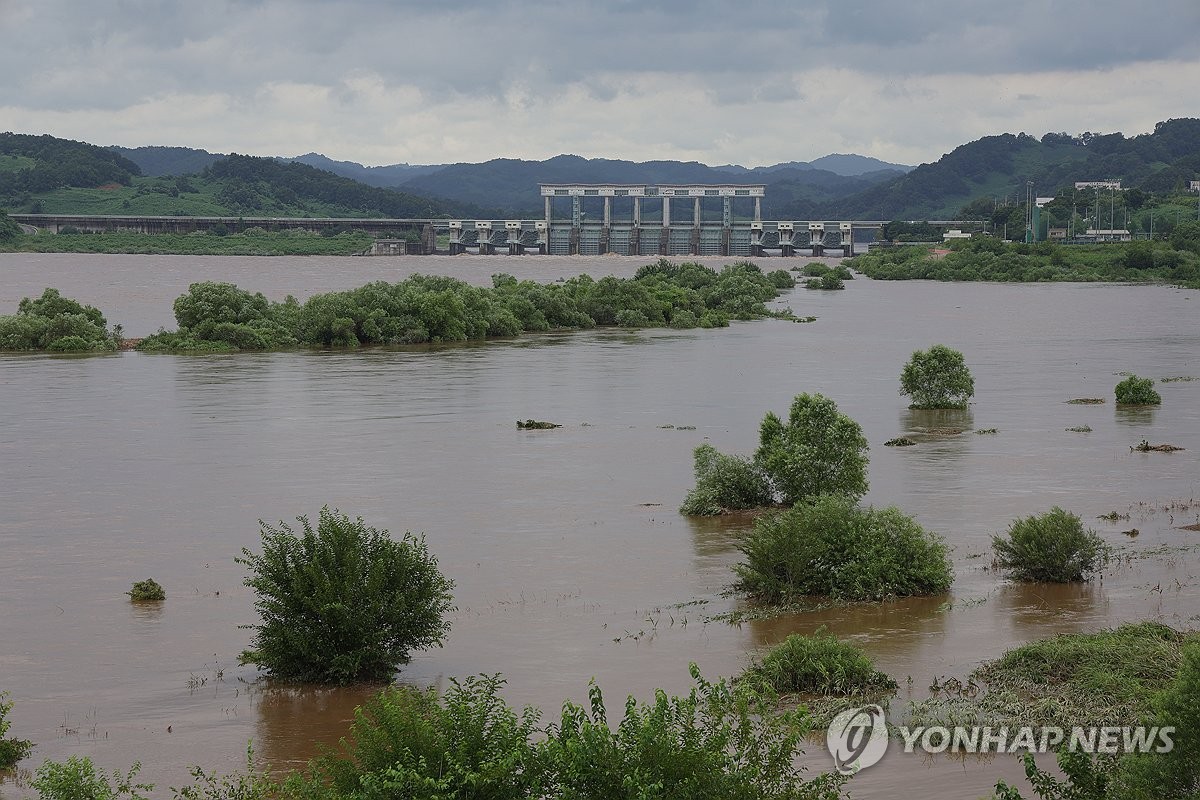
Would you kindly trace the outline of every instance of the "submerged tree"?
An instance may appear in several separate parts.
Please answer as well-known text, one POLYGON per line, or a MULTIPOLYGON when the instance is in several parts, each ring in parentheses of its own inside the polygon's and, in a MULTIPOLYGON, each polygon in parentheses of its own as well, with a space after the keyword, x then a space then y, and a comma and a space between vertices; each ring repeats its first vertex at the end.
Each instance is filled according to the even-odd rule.
POLYGON ((969 400, 974 395, 974 381, 962 353, 938 343, 926 351, 915 351, 903 369, 900 380, 900 393, 911 397, 913 409, 965 409, 969 400))
POLYGON ((754 459, 768 475, 785 503, 794 504, 821 495, 839 495, 857 499, 867 492, 868 444, 859 425, 851 418, 839 412, 833 400, 820 394, 802 393, 794 398, 786 422, 769 411, 760 426, 760 444, 754 459))
POLYGON ((439 572, 436 558, 428 552, 424 539, 406 532, 398 542, 382 531, 327 507, 321 510, 316 530, 306 517, 299 517, 300 533, 281 522, 277 527, 260 522, 263 550, 259 555, 246 550, 236 561, 250 568, 245 583, 259 594, 255 605, 263 620, 257 627, 253 650, 243 654, 243 660, 261 665, 277 677, 310 682, 341 684, 390 678, 397 667, 408 660, 409 652, 440 644, 450 625, 442 617, 451 607, 451 581, 439 572))

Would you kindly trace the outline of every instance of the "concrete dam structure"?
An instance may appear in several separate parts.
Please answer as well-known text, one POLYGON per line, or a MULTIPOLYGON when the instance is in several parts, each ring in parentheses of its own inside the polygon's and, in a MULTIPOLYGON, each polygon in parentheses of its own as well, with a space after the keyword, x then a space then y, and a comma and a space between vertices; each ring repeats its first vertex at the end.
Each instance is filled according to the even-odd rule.
POLYGON ((878 232, 886 221, 803 220, 765 221, 761 216, 764 185, 540 184, 545 211, 542 219, 430 219, 120 216, 9 214, 17 223, 49 232, 232 233, 258 229, 270 232, 298 229, 317 232, 363 231, 375 239, 367 255, 435 254, 547 254, 562 255, 717 256, 748 257, 810 255, 854 255, 855 231, 878 232))

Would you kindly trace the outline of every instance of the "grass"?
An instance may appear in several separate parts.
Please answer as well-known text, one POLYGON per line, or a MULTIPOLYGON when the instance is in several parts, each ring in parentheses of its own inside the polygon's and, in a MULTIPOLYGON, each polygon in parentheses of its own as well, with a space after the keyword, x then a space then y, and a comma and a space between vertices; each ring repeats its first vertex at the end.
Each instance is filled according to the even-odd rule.
POLYGON ((976 696, 944 690, 947 681, 936 683, 931 698, 911 704, 909 725, 1030 725, 1091 726, 1136 724, 1151 711, 1153 695, 1169 687, 1181 665, 1184 645, 1200 641, 1195 632, 1181 632, 1157 622, 1143 622, 1091 633, 1066 634, 1015 648, 972 672, 968 685, 985 686, 976 696))
POLYGON ((895 690, 898 686, 888 675, 875 669, 874 663, 861 648, 841 640, 830 634, 819 631, 813 635, 792 634, 770 650, 762 659, 756 662, 743 673, 742 679, 770 687, 774 691, 781 694, 798 693, 824 695, 836 695, 895 690))

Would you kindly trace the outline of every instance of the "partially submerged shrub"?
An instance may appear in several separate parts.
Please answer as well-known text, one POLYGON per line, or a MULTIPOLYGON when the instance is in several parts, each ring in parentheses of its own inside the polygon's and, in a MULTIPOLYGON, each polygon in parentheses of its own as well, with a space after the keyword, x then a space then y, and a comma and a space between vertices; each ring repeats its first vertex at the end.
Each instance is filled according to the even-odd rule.
POLYGON ((769 481, 762 469, 754 462, 741 457, 722 454, 709 444, 702 444, 694 450, 694 469, 696 485, 688 494, 679 511, 686 515, 716 515, 725 511, 755 508, 772 504, 774 500, 774 495, 769 481))
POLYGON ((846 778, 830 773, 806 781, 803 768, 796 764, 812 722, 800 711, 779 711, 772 698, 743 682, 731 687, 724 679, 714 684, 703 679, 694 664, 691 669, 695 684, 688 696, 671 696, 659 689, 652 702, 643 703, 627 698, 619 725, 611 725, 599 687, 591 685, 589 709, 567 701, 559 724, 550 728, 544 751, 557 779, 544 796, 560 798, 694 798, 700 800, 835 800, 846 778))
POLYGON ((391 686, 356 710, 349 739, 343 739, 339 750, 315 759, 309 778, 315 786, 328 786, 331 797, 357 797, 366 788, 371 797, 436 798, 467 797, 512 798, 543 797, 548 775, 533 738, 538 729, 539 713, 528 707, 518 716, 499 694, 503 681, 497 676, 480 676, 454 681, 439 702, 436 691, 402 686, 391 686))
POLYGON ((1019 581, 1065 583, 1085 580, 1106 562, 1110 549, 1095 532, 1084 528, 1080 517, 1055 506, 1050 512, 1016 520, 1011 524, 1006 537, 993 536, 993 548, 998 566, 1009 572, 1010 577, 1019 581))
POLYGON ((796 284, 795 280, 788 271, 781 269, 766 273, 766 276, 777 289, 790 289, 795 288, 796 284))
POLYGON ((740 591, 770 602, 789 602, 811 595, 847 600, 876 600, 896 596, 928 595, 944 593, 953 581, 946 546, 939 537, 925 531, 914 519, 894 507, 880 509, 858 507, 852 498, 844 496, 822 496, 785 512, 758 519, 753 530, 739 546, 746 559, 734 567, 740 591))
POLYGON ((145 792, 151 792, 154 787, 150 784, 136 782, 136 777, 140 770, 140 763, 136 763, 124 774, 118 770, 110 774, 96 767, 90 757, 71 756, 65 763, 47 761, 38 768, 30 785, 37 791, 40 800, 120 800, 125 797, 131 800, 146 800, 145 792))
POLYGON ((809 279, 805 282, 805 288, 812 290, 841 290, 845 288, 842 278, 834 272, 827 272, 818 278, 814 277, 809 279))
POLYGON ((912 399, 911 409, 964 409, 974 393, 974 381, 969 369, 965 364, 963 354, 944 345, 936 344, 926 351, 915 351, 902 371, 900 393, 912 399))
POLYGON ((837 494, 856 499, 867 491, 868 444, 859 425, 849 417, 839 412, 834 401, 820 394, 803 393, 794 398, 786 423, 769 411, 760 426, 760 444, 754 459, 769 477, 786 503, 793 504, 824 494, 837 494))
POLYGON ((116 350, 116 337, 109 332, 104 315, 96 308, 62 296, 57 289, 47 288, 39 298, 24 298, 19 302, 17 315, 0 315, 0 350, 48 350, 54 352, 78 352, 116 350))
POLYGON ((130 591, 126 593, 130 596, 132 602, 149 602, 165 600, 166 595, 164 588, 151 577, 145 580, 134 582, 130 591))
POLYGON ((0 690, 0 772, 14 767, 16 763, 26 757, 33 747, 30 741, 13 738, 5 738, 11 726, 11 722, 6 718, 13 706, 12 702, 8 700, 8 693, 0 690))
POLYGON ((258 664, 279 678, 338 684, 390 678, 397 667, 408 659, 409 652, 440 644, 449 627, 442 615, 450 609, 452 582, 439 572, 436 558, 428 552, 424 538, 406 532, 398 542, 382 531, 327 507, 321 510, 316 530, 305 516, 297 518, 302 530, 298 533, 282 522, 276 527, 260 521, 263 553, 257 555, 244 548, 238 561, 251 571, 244 583, 258 593, 255 606, 261 615, 252 650, 242 655, 244 660, 258 664))
POLYGON ((796 762, 811 724, 801 711, 779 711, 772 697, 745 683, 706 682, 692 665, 695 686, 686 696, 671 696, 659 689, 651 702, 625 701, 619 724, 610 723, 602 693, 593 682, 586 708, 568 700, 557 723, 539 726, 537 712, 527 708, 518 715, 499 695, 500 679, 486 676, 455 682, 440 701, 433 692, 401 687, 390 688, 357 712, 350 739, 343 741, 340 751, 316 759, 310 772, 287 787, 305 798, 398 797, 428 800, 469 797, 496 800, 525 800, 529 798, 691 798, 705 800, 835 800, 846 778, 825 774, 808 781, 796 762))
POLYGON ((772 649, 744 673, 743 679, 765 683, 774 691, 780 693, 837 694, 856 694, 897 689, 897 684, 889 676, 875 669, 874 663, 863 650, 828 633, 819 632, 810 636, 792 634, 772 649))
POLYGON ((1158 405, 1162 402, 1161 397, 1154 388, 1154 380, 1147 378, 1141 378, 1135 375, 1130 375, 1115 386, 1115 395, 1117 404, 1126 405, 1158 405))

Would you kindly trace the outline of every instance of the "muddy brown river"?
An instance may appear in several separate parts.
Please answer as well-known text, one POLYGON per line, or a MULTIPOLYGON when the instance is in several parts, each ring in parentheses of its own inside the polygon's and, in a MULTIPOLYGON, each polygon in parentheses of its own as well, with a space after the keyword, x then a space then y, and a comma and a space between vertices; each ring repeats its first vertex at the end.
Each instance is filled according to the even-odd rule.
MULTIPOLYGON (((1155 377, 1200 375, 1200 292, 1153 286, 884 283, 858 278, 842 292, 793 291, 781 301, 817 322, 749 321, 724 330, 591 331, 449 347, 212 356, 0 356, 0 686, 15 702, 10 733, 37 742, 26 768, 79 753, 107 768, 143 763, 143 777, 164 787, 185 782, 189 764, 230 772, 243 764, 248 741, 264 767, 293 768, 345 733, 354 707, 372 691, 273 688, 236 662, 256 618, 235 554, 259 544, 258 520, 289 520, 328 504, 392 531, 421 531, 456 586, 453 628, 443 648, 417 654, 398 680, 443 687, 450 676, 503 672, 508 700, 555 715, 564 698, 583 700, 594 676, 615 709, 628 693, 687 692, 691 660, 708 676, 737 674, 756 652, 789 634, 826 628, 863 646, 903 687, 892 711, 925 694, 932 677, 965 674, 982 661, 1028 640, 1148 618, 1193 628, 1200 617, 1198 533, 1179 529, 1199 520, 1200 381, 1161 383, 1162 408, 1122 411, 1110 399, 1120 371, 1155 377), (765 411, 783 412, 798 392, 825 392, 862 425, 871 444, 869 503, 899 505, 952 544, 957 578, 951 595, 728 625, 707 618, 740 606, 727 592, 742 521, 685 519, 675 511, 691 483, 691 449, 707 440, 723 451, 750 452, 765 411), (1080 587, 1012 586, 988 570, 990 534, 1055 504, 1074 510, 1128 556, 1097 581, 1080 587), (976 397, 968 412, 940 416, 908 410, 897 390, 899 370, 912 351, 939 342, 962 350, 976 378, 976 397), (133 606, 122 592, 149 575, 164 585, 169 597, 159 608, 133 606), (1142 438, 1186 447, 1176 453, 1130 452, 1142 438), (553 431, 517 431, 513 421, 531 417, 563 424, 553 431), (908 432, 920 444, 888 449, 882 442, 908 432), (913 436, 936 426, 968 429, 960 435, 913 436), (1132 517, 1110 525, 1096 516, 1115 510, 1132 517), (1075 397, 1106 397, 1104 405, 1069 405, 1075 397)), ((646 259, 539 257, 267 258, 2 254, 0 258, 0 314, 49 285, 102 309, 134 337, 172 323, 170 302, 195 280, 230 280, 278 299, 425 271, 486 283, 492 271, 545 280, 580 273, 630 275, 646 259)), ((1019 778, 1015 756, 963 763, 902 755, 894 751, 852 780, 852 796, 956 798, 985 796, 999 777, 1019 778)), ((833 767, 819 739, 805 757, 814 771, 833 767)), ((0 797, 22 797, 10 779, 0 797)))

